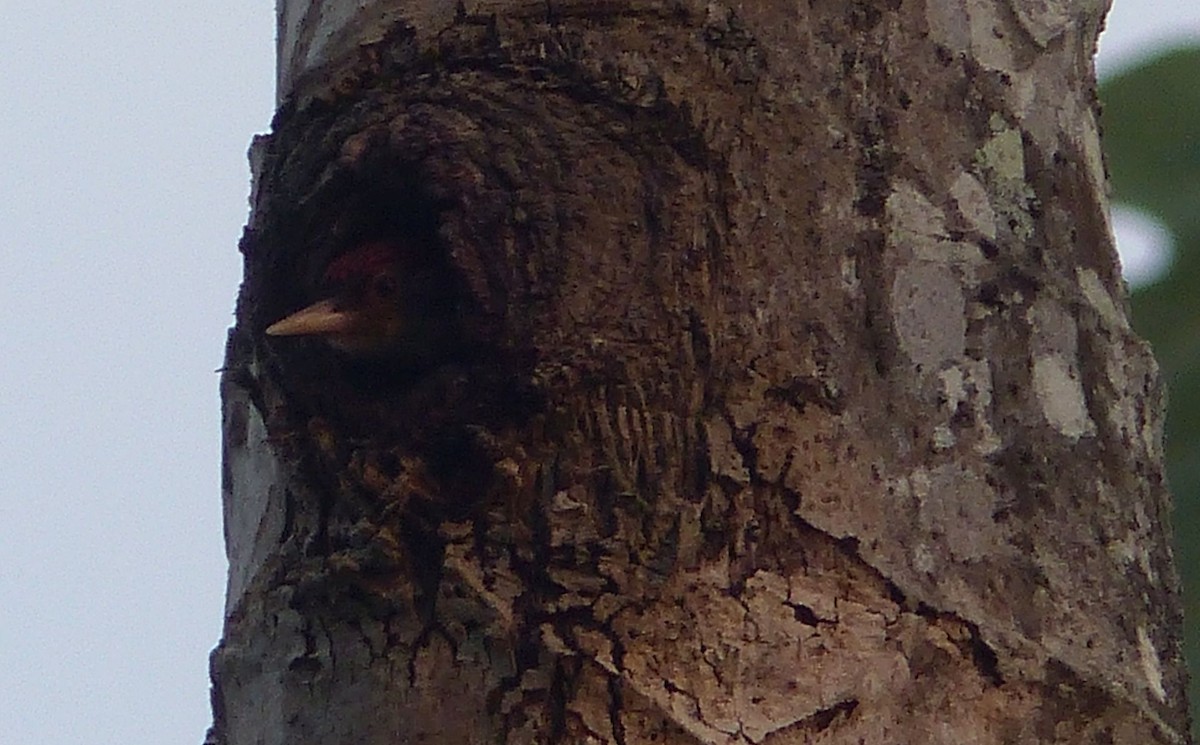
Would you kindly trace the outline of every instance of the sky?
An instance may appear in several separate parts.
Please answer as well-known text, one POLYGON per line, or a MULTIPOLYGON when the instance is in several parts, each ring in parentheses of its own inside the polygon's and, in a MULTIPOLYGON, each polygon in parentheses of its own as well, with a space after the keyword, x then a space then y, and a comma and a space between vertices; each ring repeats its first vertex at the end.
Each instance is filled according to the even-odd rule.
MULTIPOLYGON (((200 743, 210 721, 207 660, 221 633, 225 564, 221 522, 218 374, 242 265, 235 246, 247 215, 248 173, 245 152, 252 135, 268 128, 274 100, 274 11, 268 0, 211 0, 204 4, 117 0, 105 4, 61 0, 5 0, 0 9, 0 140, 5 150, 0 182, 0 257, 6 276, 0 290, 0 670, 0 734, 13 745, 200 743)), ((1165 43, 1200 39, 1200 4, 1194 0, 1117 0, 1101 49, 1100 70, 1108 74, 1165 43)))

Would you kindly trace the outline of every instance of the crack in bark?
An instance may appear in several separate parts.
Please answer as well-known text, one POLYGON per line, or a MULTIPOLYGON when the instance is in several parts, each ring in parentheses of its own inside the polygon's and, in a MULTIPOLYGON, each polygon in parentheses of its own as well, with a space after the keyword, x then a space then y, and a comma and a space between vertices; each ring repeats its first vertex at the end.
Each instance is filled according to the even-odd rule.
POLYGON ((830 729, 837 721, 845 721, 853 716, 859 705, 859 701, 855 699, 845 699, 812 714, 802 720, 803 725, 811 728, 814 734, 830 729))
POLYGON ((957 613, 935 609, 923 602, 919 602, 915 614, 934 624, 947 623, 966 631, 966 639, 959 638, 954 635, 948 635, 951 641, 958 649, 963 658, 970 660, 978 673, 994 687, 1004 686, 1005 681, 998 667, 998 657, 994 649, 983 640, 978 624, 964 618, 957 613))

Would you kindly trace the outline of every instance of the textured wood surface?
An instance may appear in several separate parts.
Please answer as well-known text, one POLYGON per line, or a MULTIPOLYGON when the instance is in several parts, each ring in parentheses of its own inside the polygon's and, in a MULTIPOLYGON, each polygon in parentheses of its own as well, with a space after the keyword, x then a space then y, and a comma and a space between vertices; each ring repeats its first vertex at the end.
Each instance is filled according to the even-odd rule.
POLYGON ((215 743, 882 743, 1185 742, 1177 584, 1167 541, 1169 500, 1162 480, 1159 375, 1146 346, 1132 334, 1106 220, 1090 58, 1102 8, 1092 3, 867 2, 381 3, 362 14, 283 3, 282 106, 271 135, 259 143, 255 212, 243 243, 247 272, 225 374, 226 508, 231 575, 225 638, 214 656, 215 743), (303 343, 264 340, 262 328, 312 295, 325 263, 356 240, 398 231, 435 243, 446 257, 445 291, 460 305, 459 358, 430 368, 353 364, 303 343))

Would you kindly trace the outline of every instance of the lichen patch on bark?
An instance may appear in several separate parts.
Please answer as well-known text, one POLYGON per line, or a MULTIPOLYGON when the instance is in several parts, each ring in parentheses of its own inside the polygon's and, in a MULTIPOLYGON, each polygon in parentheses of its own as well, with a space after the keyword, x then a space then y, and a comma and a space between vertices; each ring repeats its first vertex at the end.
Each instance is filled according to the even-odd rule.
POLYGON ((897 271, 891 289, 891 306, 900 348, 915 365, 918 373, 930 373, 936 371, 945 363, 956 361, 962 357, 965 343, 967 325, 965 313, 965 301, 960 280, 943 264, 923 261, 903 265, 897 271))

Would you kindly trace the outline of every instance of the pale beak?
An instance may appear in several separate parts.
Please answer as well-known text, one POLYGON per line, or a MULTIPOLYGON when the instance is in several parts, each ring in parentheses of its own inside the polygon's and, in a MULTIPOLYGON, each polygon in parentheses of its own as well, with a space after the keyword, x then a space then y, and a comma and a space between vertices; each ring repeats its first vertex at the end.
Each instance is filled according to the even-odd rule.
POLYGON ((353 332, 360 321, 360 313, 353 310, 339 309, 336 299, 326 299, 313 304, 294 313, 278 321, 267 328, 265 334, 275 336, 318 335, 343 335, 353 332))

